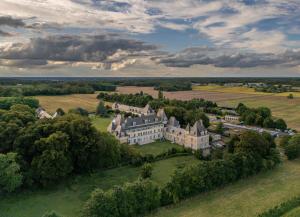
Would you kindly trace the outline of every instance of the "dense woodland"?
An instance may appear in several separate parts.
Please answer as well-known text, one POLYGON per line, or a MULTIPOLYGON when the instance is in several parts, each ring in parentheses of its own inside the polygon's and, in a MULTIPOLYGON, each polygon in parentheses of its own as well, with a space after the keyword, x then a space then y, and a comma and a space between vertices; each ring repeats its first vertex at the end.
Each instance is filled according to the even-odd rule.
POLYGON ((56 118, 51 120, 37 120, 35 113, 35 105, 29 106, 26 103, 22 104, 15 104, 7 108, 0 110, 0 168, 0 194, 14 191, 21 187, 26 188, 32 186, 46 187, 57 183, 73 174, 84 173, 105 168, 114 167, 120 164, 128 163, 135 154, 128 145, 121 145, 115 138, 110 135, 105 133, 101 133, 94 128, 88 117, 71 113, 56 118))

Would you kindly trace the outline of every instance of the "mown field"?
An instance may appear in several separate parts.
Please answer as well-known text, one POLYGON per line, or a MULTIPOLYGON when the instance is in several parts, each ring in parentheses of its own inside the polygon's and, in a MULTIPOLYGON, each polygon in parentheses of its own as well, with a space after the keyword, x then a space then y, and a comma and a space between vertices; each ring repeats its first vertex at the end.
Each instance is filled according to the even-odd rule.
MULTIPOLYGON (((254 217, 258 214, 280 203, 300 194, 300 160, 295 161, 287 161, 274 170, 263 173, 248 179, 242 180, 236 183, 206 194, 201 195, 172 206, 160 209, 147 217, 228 217, 254 217)), ((299 217, 299 209, 295 209, 289 213, 286 217, 299 217)))
MULTIPOLYGON (((287 122, 289 127, 294 128, 300 131, 300 92, 293 92, 294 99, 288 99, 286 96, 290 93, 280 93, 276 94, 270 93, 255 92, 255 90, 251 88, 239 87, 228 87, 213 85, 208 86, 199 86, 193 87, 192 91, 164 92, 164 96, 171 99, 177 99, 186 100, 196 98, 202 98, 214 101, 223 106, 229 106, 233 107, 237 105, 241 102, 246 104, 247 106, 254 107, 264 106, 269 107, 272 111, 274 116, 279 118, 283 118, 287 122)), ((118 87, 118 91, 121 93, 136 93, 142 91, 151 95, 157 97, 158 92, 150 87, 131 87, 118 87)))
POLYGON ((35 96, 39 101, 41 106, 47 111, 54 114, 57 108, 61 108, 66 112, 70 109, 78 107, 81 107, 91 112, 95 111, 97 104, 98 106, 99 100, 95 97, 97 97, 97 93, 93 94, 75 94, 71 95, 55 96, 35 96))
MULTIPOLYGON (((0 199, 0 216, 11 217, 40 217, 47 211, 55 210, 67 217, 79 217, 81 207, 88 198, 91 192, 96 188, 108 189, 126 182, 131 182, 139 178, 140 172, 140 167, 135 167, 127 166, 108 170, 87 175, 77 176, 64 181, 64 183, 47 190, 39 190, 24 192, 4 198, 0 199)), ((185 156, 181 157, 177 157, 164 160, 153 163, 153 173, 151 179, 161 185, 165 184, 169 179, 174 171, 177 167, 198 162, 199 161, 192 156, 185 156)))

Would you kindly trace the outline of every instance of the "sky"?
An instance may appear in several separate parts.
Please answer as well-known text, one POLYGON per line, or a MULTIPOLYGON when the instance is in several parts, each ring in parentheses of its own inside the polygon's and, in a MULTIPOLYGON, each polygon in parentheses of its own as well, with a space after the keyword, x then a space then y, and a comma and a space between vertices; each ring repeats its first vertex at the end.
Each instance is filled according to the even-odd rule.
POLYGON ((169 76, 188 77, 247 77, 268 76, 273 77, 300 76, 300 0, 146 0, 0 0, 0 76, 65 76, 80 77, 85 76, 96 77, 165 77, 169 76))

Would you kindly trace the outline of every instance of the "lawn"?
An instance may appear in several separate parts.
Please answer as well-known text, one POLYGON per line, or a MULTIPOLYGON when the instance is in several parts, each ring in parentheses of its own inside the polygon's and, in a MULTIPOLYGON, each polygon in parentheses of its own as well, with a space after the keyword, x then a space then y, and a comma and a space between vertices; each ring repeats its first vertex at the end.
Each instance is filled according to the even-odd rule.
MULTIPOLYGON (((109 189, 115 185, 119 185, 128 181, 131 182, 137 179, 140 173, 140 168, 127 166, 108 170, 87 175, 78 176, 65 180, 63 184, 55 186, 48 190, 38 190, 31 192, 23 192, 7 198, 0 199, 0 216, 11 217, 41 217, 44 212, 51 210, 55 210, 67 217, 79 217, 79 212, 83 204, 88 198, 91 192, 97 187, 104 189, 109 189)), ((177 166, 192 163, 199 162, 192 156, 185 156, 183 157, 177 157, 153 163, 153 171, 152 180, 162 185, 167 182, 177 166)))
POLYGON ((183 147, 177 144, 172 143, 168 141, 164 141, 162 142, 158 141, 153 143, 142 145, 137 145, 133 146, 136 147, 141 153, 145 155, 146 154, 150 154, 157 155, 167 151, 168 150, 172 148, 181 148, 183 147))
MULTIPOLYGON (((243 180, 226 187, 214 191, 209 193, 200 195, 188 200, 182 202, 176 205, 160 209, 155 213, 149 216, 154 217, 234 217, 253 217, 262 212, 280 203, 300 194, 300 160, 295 161, 287 161, 274 170, 243 180)), ((291 212, 289 217, 299 216, 299 208, 291 212)))
POLYGON ((93 115, 95 116, 90 116, 91 120, 93 124, 99 131, 103 132, 107 132, 107 128, 111 122, 112 121, 112 117, 102 118, 104 117, 97 116, 93 115))
POLYGON ((300 207, 297 208, 292 210, 284 215, 283 217, 299 217, 300 215, 300 207))

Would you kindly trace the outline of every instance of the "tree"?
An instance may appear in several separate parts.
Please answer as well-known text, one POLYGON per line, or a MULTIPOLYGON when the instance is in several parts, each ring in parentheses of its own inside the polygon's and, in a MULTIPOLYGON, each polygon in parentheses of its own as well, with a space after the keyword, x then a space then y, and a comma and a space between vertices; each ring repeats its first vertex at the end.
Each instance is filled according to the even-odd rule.
POLYGON ((163 96, 163 92, 160 90, 159 89, 158 95, 158 99, 163 99, 164 97, 163 96))
POLYGON ((236 110, 240 115, 244 113, 244 112, 248 110, 247 105, 246 107, 243 103, 239 103, 236 109, 236 110))
POLYGON ((226 145, 227 145, 227 151, 230 153, 234 153, 234 150, 237 144, 240 140, 240 138, 236 135, 235 134, 231 136, 229 141, 228 141, 226 145))
POLYGON ((42 217, 63 217, 63 216, 59 214, 54 211, 49 212, 45 213, 42 217))
POLYGON ((284 147, 285 153, 290 161, 291 160, 292 160, 299 157, 300 155, 300 134, 296 134, 298 135, 295 135, 289 140, 288 144, 284 147))
POLYGON ((72 163, 69 148, 70 143, 68 135, 64 133, 58 131, 58 132, 52 134, 48 137, 39 139, 35 143, 36 148, 41 151, 41 154, 34 157, 32 161, 31 166, 32 172, 36 181, 40 183, 44 186, 46 186, 66 177, 73 170, 72 163))
POLYGON ((145 163, 142 167, 141 173, 141 177, 144 179, 149 178, 151 177, 153 168, 151 164, 149 163, 145 163))
POLYGON ((202 120, 204 126, 207 127, 208 127, 210 123, 209 124, 209 119, 205 113, 199 110, 189 110, 191 111, 187 111, 185 116, 184 119, 185 119, 184 123, 190 123, 188 124, 193 125, 196 121, 201 120, 202 120))
POLYGON ((22 185, 22 177, 19 164, 16 162, 16 158, 17 154, 15 153, 9 153, 5 154, 0 154, 0 194, 2 192, 1 191, 8 192, 12 192, 22 185))
POLYGON ((78 114, 82 116, 88 116, 89 112, 88 114, 88 111, 80 107, 77 108, 68 110, 70 111, 69 112, 69 113, 78 114))
POLYGON ((246 115, 244 120, 245 122, 245 124, 249 125, 253 125, 255 123, 256 117, 255 113, 253 112, 249 112, 251 113, 245 113, 246 115))
POLYGON ((107 114, 107 110, 103 101, 100 101, 98 105, 96 110, 96 114, 97 114, 103 117, 107 117, 108 116, 107 114))
POLYGON ((276 148, 276 144, 274 138, 275 137, 272 137, 270 133, 266 132, 263 132, 262 135, 262 137, 266 139, 268 141, 271 148, 276 148))
POLYGON ((269 154, 271 144, 270 146, 270 144, 264 137, 257 132, 253 131, 246 131, 241 134, 239 143, 237 143, 235 151, 240 152, 250 153, 257 154, 263 157, 269 154))
POLYGON ((289 99, 293 99, 294 98, 293 94, 290 93, 287 97, 289 99))
POLYGON ((275 126, 278 130, 279 129, 283 131, 287 129, 287 125, 285 121, 282 119, 277 119, 275 122, 275 126))
POLYGON ((274 121, 270 118, 266 118, 263 123, 263 127, 268 128, 273 128, 274 126, 274 121))
POLYGON ((63 109, 62 108, 58 108, 56 111, 58 115, 58 116, 62 116, 66 114, 65 113, 63 109))
POLYGON ((223 124, 222 122, 218 122, 217 126, 216 127, 216 133, 217 133, 222 135, 224 133, 224 129, 223 124))
POLYGON ((261 107, 257 108, 257 112, 258 114, 259 115, 265 119, 265 118, 270 117, 271 117, 271 110, 269 108, 265 107, 261 107))
POLYGON ((117 208, 116 199, 112 193, 111 191, 107 192, 105 192, 100 189, 97 189, 92 192, 91 196, 87 202, 85 204, 82 213, 83 213, 83 217, 119 217, 117 208))

